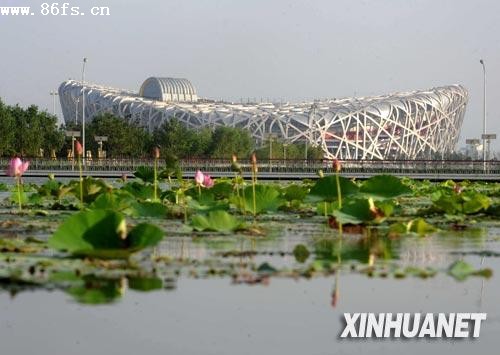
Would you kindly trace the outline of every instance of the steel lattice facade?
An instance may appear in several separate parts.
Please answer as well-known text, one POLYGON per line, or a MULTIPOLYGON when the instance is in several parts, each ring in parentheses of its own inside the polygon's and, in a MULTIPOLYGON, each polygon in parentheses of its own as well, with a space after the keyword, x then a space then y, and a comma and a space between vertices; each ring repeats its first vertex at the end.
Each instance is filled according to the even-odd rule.
POLYGON ((85 94, 87 122, 97 115, 108 112, 152 130, 173 116, 191 128, 224 126, 239 127, 249 130, 257 142, 264 142, 270 135, 281 138, 288 142, 306 142, 313 146, 321 146, 327 158, 352 159, 405 159, 428 158, 436 153, 445 153, 453 151, 458 140, 468 98, 467 90, 459 85, 440 87, 429 90, 394 94, 382 96, 324 100, 302 103, 237 103, 219 102, 198 98, 193 86, 185 79, 161 78, 149 78, 144 82, 139 93, 110 88, 71 80, 63 82, 58 90, 65 122, 81 121, 81 95, 85 94))

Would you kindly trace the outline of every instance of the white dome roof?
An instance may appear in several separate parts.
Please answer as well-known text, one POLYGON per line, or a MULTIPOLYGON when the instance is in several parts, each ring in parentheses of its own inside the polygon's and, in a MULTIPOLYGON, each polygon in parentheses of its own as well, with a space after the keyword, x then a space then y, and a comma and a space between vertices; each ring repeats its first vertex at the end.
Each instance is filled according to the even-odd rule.
POLYGON ((196 90, 189 80, 181 78, 171 78, 167 77, 163 78, 157 77, 151 77, 146 79, 142 85, 139 92, 140 96, 151 99, 156 100, 170 102, 168 101, 181 102, 193 102, 197 101, 197 97, 196 90))

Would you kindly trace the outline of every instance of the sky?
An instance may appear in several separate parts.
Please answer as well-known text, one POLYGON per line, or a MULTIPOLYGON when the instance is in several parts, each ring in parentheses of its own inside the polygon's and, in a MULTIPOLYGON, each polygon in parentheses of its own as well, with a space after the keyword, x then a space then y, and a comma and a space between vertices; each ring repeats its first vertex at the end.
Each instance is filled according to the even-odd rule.
POLYGON ((136 91, 148 76, 167 76, 187 78, 193 83, 201 97, 238 101, 242 98, 272 99, 278 101, 302 101, 317 98, 380 95, 400 91, 409 91, 459 83, 469 91, 469 100, 459 145, 463 145, 466 138, 477 138, 482 132, 483 104, 483 72, 479 59, 484 59, 487 73, 486 89, 488 133, 498 133, 499 139, 492 144, 492 150, 500 150, 500 65, 500 1, 494 0, 82 0, 68 0, 69 6, 78 6, 85 16, 41 15, 41 6, 46 0, 0 0, 0 6, 30 6, 34 16, 0 16, 0 97, 5 103, 26 106, 33 103, 52 113, 52 97, 48 94, 69 78, 81 79, 82 58, 87 56, 86 81, 136 91), (89 9, 95 6, 109 6, 109 16, 92 16, 89 9))

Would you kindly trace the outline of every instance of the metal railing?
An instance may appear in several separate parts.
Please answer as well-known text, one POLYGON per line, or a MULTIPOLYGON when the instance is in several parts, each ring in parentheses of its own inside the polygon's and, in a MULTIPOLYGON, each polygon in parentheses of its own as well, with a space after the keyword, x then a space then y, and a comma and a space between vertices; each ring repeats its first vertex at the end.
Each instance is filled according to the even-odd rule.
MULTIPOLYGON (((463 160, 345 160, 341 161, 342 173, 348 173, 378 174, 382 173, 393 174, 434 174, 493 175, 500 174, 500 161, 463 160)), ((258 165, 259 171, 280 174, 315 174, 320 170, 330 174, 332 170, 332 162, 328 160, 287 160, 278 159, 274 160, 259 160, 258 165)), ((84 171, 94 172, 118 172, 129 173, 134 171, 141 166, 153 166, 154 161, 150 159, 104 159, 102 160, 87 161, 84 171)), ((185 159, 178 162, 181 170, 186 173, 194 172, 198 169, 213 173, 232 173, 230 160, 214 159, 185 159)), ((78 171, 78 166, 76 162, 66 160, 32 159, 30 163, 30 170, 47 172, 56 171, 78 171)), ((240 165, 244 173, 251 173, 251 162, 239 161, 240 165)), ((9 159, 0 159, 0 166, 7 167, 9 159)), ((159 170, 166 167, 165 160, 159 159, 159 170)))

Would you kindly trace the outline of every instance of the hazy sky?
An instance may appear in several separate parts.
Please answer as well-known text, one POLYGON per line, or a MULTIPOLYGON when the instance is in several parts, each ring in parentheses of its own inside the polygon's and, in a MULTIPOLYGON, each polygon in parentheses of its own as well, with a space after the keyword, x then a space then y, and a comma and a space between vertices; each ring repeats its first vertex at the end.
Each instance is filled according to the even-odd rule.
MULTIPOLYGON (((177 0, 68 0, 71 6, 79 6, 85 16, 41 16, 40 5, 48 0, 0 0, 0 6, 31 6, 35 16, 0 16, 1 49, 0 54, 0 96, 5 103, 25 105, 33 103, 52 112, 52 102, 49 92, 56 89, 64 79, 81 77, 82 57, 89 57, 86 73, 87 81, 137 91, 145 78, 155 75, 189 78, 201 97, 235 100, 242 98, 270 98, 297 101, 328 97, 360 96, 412 90, 457 83, 466 86, 470 95, 461 142, 467 137, 478 137, 482 130, 483 74, 479 59, 484 58, 487 71, 487 112, 489 132, 500 134, 500 75, 500 1, 494 0, 177 0), (109 6, 110 16, 99 17, 91 16, 89 11, 92 6, 109 6)), ((500 149, 498 140, 494 145, 495 150, 500 149)))

